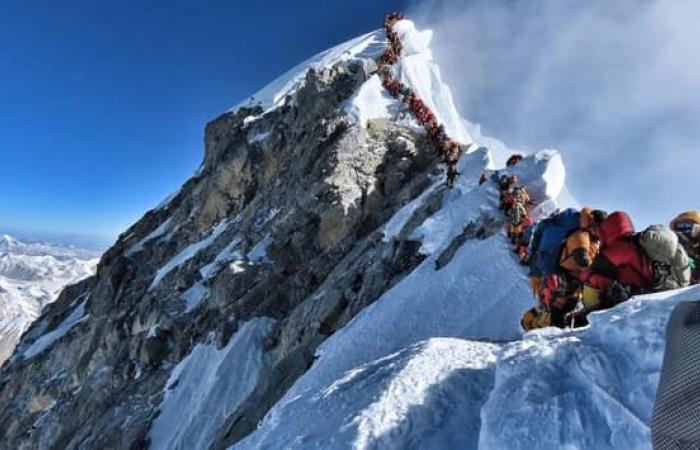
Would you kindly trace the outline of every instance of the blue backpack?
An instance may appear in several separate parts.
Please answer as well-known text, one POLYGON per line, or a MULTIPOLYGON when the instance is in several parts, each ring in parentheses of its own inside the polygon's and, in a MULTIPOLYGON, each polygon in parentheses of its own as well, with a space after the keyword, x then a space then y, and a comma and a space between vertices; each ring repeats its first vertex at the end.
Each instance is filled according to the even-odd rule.
POLYGON ((531 248, 530 273, 531 276, 543 276, 559 272, 559 261, 562 245, 569 235, 580 228, 580 213, 574 209, 568 209, 554 214, 542 221, 538 226, 533 239, 531 248))

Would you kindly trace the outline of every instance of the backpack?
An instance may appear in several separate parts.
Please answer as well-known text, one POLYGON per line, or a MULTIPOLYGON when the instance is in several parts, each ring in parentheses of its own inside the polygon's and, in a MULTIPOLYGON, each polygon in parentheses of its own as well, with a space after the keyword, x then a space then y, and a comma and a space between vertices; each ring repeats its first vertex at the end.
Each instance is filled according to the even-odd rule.
MULTIPOLYGON (((638 235, 636 241, 652 262, 655 274, 655 278, 672 277, 677 284, 676 288, 686 286, 690 283, 691 273, 691 267, 690 260, 686 252, 680 243, 677 235, 672 231, 660 225, 653 225, 638 235), (659 273, 657 277, 657 270, 659 273)), ((674 288, 669 282, 667 289, 674 288)))
POLYGON ((541 276, 558 272, 561 249, 562 245, 569 235, 578 229, 580 225, 580 213, 572 208, 554 214, 540 223, 534 237, 531 254, 530 275, 541 276))

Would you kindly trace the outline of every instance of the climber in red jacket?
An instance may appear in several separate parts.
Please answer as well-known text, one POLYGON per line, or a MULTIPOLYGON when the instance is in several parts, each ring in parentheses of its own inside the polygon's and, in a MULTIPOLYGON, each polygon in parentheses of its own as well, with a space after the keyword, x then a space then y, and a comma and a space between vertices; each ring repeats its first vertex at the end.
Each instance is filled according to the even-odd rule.
POLYGON ((654 277, 652 265, 644 253, 633 241, 635 229, 629 216, 623 212, 616 212, 611 214, 602 223, 598 229, 600 240, 600 252, 589 269, 582 274, 587 288, 584 294, 584 302, 589 310, 604 307, 609 307, 626 300, 631 296, 642 292, 651 284, 654 277))

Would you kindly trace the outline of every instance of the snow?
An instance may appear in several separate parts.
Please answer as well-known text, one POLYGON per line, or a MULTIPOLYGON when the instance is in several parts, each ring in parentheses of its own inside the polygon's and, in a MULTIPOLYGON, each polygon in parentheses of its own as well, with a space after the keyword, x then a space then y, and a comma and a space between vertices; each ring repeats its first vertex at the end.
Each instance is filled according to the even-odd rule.
POLYGON ((429 45, 432 39, 432 31, 428 30, 422 31, 417 30, 414 23, 408 20, 402 20, 395 25, 394 29, 399 36, 404 45, 404 54, 396 66, 396 77, 417 94, 435 114, 439 122, 444 125, 448 135, 462 144, 473 143, 473 140, 463 123, 462 119, 457 110, 449 87, 443 82, 439 67, 434 61, 429 45))
POLYGON ((24 359, 29 359, 34 357, 53 345, 58 340, 64 336, 75 326, 89 318, 89 315, 85 315, 85 306, 87 299, 82 301, 65 320, 53 330, 43 335, 39 338, 28 348, 22 353, 24 359))
MULTIPOLYGON (((592 314, 590 328, 569 331, 548 329, 521 335, 520 316, 534 302, 524 271, 512 253, 503 229, 484 239, 469 239, 439 271, 434 263, 469 223, 502 218, 495 184, 478 185, 479 174, 502 166, 511 152, 502 142, 482 136, 479 127, 462 121, 430 51, 431 31, 418 31, 410 21, 400 21, 395 27, 405 46, 405 53, 395 69, 397 77, 420 95, 457 141, 489 146, 489 150, 474 147, 458 164, 460 175, 454 189, 445 189, 441 178, 417 198, 403 207, 382 229, 385 241, 397 237, 431 196, 442 195, 442 207, 412 233, 426 259, 417 268, 318 347, 315 363, 268 413, 256 431, 232 448, 339 449, 465 448, 469 449, 650 448, 649 424, 663 356, 666 321, 677 302, 700 299, 700 287, 636 298, 614 309, 592 314)), ((213 343, 200 344, 172 371, 161 407, 149 435, 153 448, 208 448, 224 422, 252 392, 261 374, 269 368, 262 343, 275 324, 271 319, 255 319, 244 324, 224 348, 218 350, 213 343)), ((359 38, 318 55, 284 75, 240 106, 261 106, 265 112, 280 105, 301 86, 309 67, 325 67, 346 59, 378 56, 386 45, 381 30, 359 38)), ((576 202, 565 186, 566 170, 560 154, 550 149, 527 156, 519 165, 500 172, 516 175, 540 204, 534 214, 539 217, 576 202)), ((268 235, 242 258, 233 242, 200 272, 204 279, 182 294, 189 311, 209 295, 205 282, 227 264, 233 272, 245 270, 244 261, 264 262, 273 239, 268 235)), ((370 78, 344 106, 346 113, 362 125, 374 118, 397 120, 401 106, 385 94, 377 77, 370 78)), ((159 271, 153 284, 216 240, 216 229, 208 238, 185 249, 159 271)), ((249 125, 260 116, 248 116, 244 122, 249 125)))
MULTIPOLYGON (((281 422, 298 398, 311 397, 342 377, 348 371, 435 337, 445 337, 496 342, 510 341, 521 337, 519 322, 522 312, 534 303, 525 274, 511 250, 503 231, 483 240, 470 240, 457 251, 450 263, 440 270, 435 270, 435 261, 469 222, 481 222, 487 217, 498 218, 503 214, 498 208, 498 193, 494 183, 478 186, 479 175, 490 163, 487 150, 483 149, 463 156, 459 166, 461 174, 453 190, 442 187, 443 207, 422 223, 410 237, 422 242, 421 252, 428 256, 423 263, 373 304, 365 309, 349 324, 326 340, 318 350, 316 363, 291 389, 266 418, 263 428, 281 422)), ((543 152, 527 157, 514 169, 525 183, 541 195, 558 194, 556 188, 548 188, 547 180, 559 181, 555 175, 560 159, 556 152, 543 152)), ((395 233, 420 204, 411 204, 398 213, 400 218, 389 227, 395 233)))
POLYGON ((427 189, 418 197, 407 204, 396 213, 383 227, 382 232, 384 235, 384 241, 387 242, 399 235, 413 215, 425 202, 430 195, 432 195, 437 188, 445 182, 441 178, 440 180, 435 181, 431 187, 427 189))
POLYGON ((359 449, 380 448, 468 448, 475 440, 475 434, 470 438, 466 430, 478 430, 480 407, 487 399, 489 390, 488 378, 493 378, 493 368, 499 346, 448 339, 434 339, 411 347, 348 372, 315 395, 296 399, 294 403, 297 418, 289 417, 293 422, 278 422, 277 427, 268 430, 264 428, 234 448, 283 448, 326 449, 349 448, 359 449), (460 433, 449 432, 459 428, 460 433))
MULTIPOLYGON (((232 109, 233 112, 243 107, 261 107, 265 113, 284 104, 286 97, 296 92, 303 85, 308 70, 312 68, 323 68, 330 67, 335 64, 354 59, 367 58, 375 59, 383 52, 385 43, 383 32, 377 31, 356 38, 321 53, 296 66, 266 86, 261 90, 232 109)), ((248 116, 245 123, 248 124, 256 120, 256 116, 248 116)))
POLYGON ((166 220, 158 227, 156 229, 130 248, 125 254, 125 256, 130 257, 139 252, 143 251, 145 245, 154 240, 158 239, 162 237, 171 229, 173 221, 172 217, 166 220))
POLYGON ((257 144, 263 142, 269 138, 271 134, 271 132, 263 132, 255 135, 248 140, 248 144, 251 145, 257 144))
POLYGON ((5 234, 0 239, 0 365, 11 354, 21 336, 39 316, 45 306, 54 301, 65 286, 79 281, 92 275, 98 262, 98 254, 71 246, 67 247, 43 242, 24 242, 5 234))
POLYGON ((392 98, 384 88, 379 75, 374 75, 367 81, 360 88, 344 106, 345 112, 357 122, 365 126, 368 120, 377 119, 390 119, 397 116, 399 112, 400 102, 392 98))
POLYGON ((194 257, 201 251, 212 245, 221 234, 226 231, 229 225, 229 221, 223 221, 213 228, 209 236, 187 247, 170 260, 162 267, 158 270, 148 290, 152 291, 157 287, 164 277, 174 270, 194 257))
MULTIPOLYGON (((412 21, 404 20, 397 23, 394 28, 404 44, 404 55, 395 66, 396 77, 419 96, 434 112, 440 123, 444 124, 448 135, 465 145, 474 142, 456 109, 450 89, 443 81, 439 69, 435 63, 429 45, 432 39, 432 30, 418 31, 412 21)), ((377 119, 393 119, 397 122, 417 127, 417 122, 407 113, 403 119, 399 120, 400 113, 407 112, 400 102, 390 96, 383 87, 379 75, 374 75, 366 82, 361 87, 344 106, 345 113, 362 126, 366 126, 368 120, 377 119)))
POLYGON ((186 303, 186 313, 190 312, 197 308, 210 294, 210 289, 201 281, 196 283, 190 288, 181 295, 181 297, 186 303))
POLYGON ((236 238, 229 243, 216 257, 213 262, 200 269, 200 273, 204 280, 210 279, 218 273, 223 265, 235 260, 239 260, 243 258, 242 254, 238 250, 234 250, 241 244, 241 238, 236 238))
POLYGON ((291 397, 266 418, 259 430, 232 448, 239 449, 272 448, 299 449, 391 449, 414 448, 430 449, 461 448, 503 449, 618 448, 651 449, 649 426, 663 357, 666 323, 674 306, 680 302, 700 299, 700 286, 689 289, 636 298, 612 310, 593 314, 591 327, 573 331, 548 329, 528 334, 523 339, 507 343, 477 342, 453 338, 433 338, 411 345, 400 351, 347 370, 314 391, 291 397))
POLYGON ((267 252, 269 247, 273 243, 273 239, 268 235, 251 249, 246 256, 247 260, 254 262, 259 263, 268 262, 267 252))
POLYGON ((197 346, 173 371, 167 383, 164 399, 160 407, 160 414, 155 420, 149 434, 152 450, 163 449, 201 449, 208 448, 219 429, 226 420, 253 391, 261 373, 268 369, 269 362, 263 349, 263 341, 274 325, 275 321, 268 318, 256 318, 244 324, 224 348, 218 350, 213 343, 197 346))

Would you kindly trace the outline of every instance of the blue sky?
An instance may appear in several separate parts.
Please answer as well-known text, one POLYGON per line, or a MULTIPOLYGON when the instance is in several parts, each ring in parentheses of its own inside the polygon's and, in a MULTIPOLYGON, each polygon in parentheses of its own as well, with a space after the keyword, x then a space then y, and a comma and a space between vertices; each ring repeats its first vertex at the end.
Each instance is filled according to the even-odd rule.
POLYGON ((178 187, 197 169, 203 155, 203 131, 206 123, 298 62, 339 42, 379 27, 384 13, 403 7, 403 1, 355 0, 351 2, 306 1, 86 1, 4 0, 0 5, 0 229, 37 237, 68 235, 110 240, 178 187))
POLYGON ((386 11, 406 10, 419 26, 435 29, 434 54, 465 118, 480 123, 485 134, 501 139, 509 146, 529 150, 560 148, 567 166, 568 185, 582 203, 611 210, 627 209, 639 226, 666 222, 681 210, 699 208, 697 168, 700 164, 700 63, 695 56, 700 32, 694 21, 700 14, 700 3, 690 0, 588 0, 497 1, 493 0, 217 1, 36 1, 2 0, 0 7, 0 230, 27 236, 108 243, 146 211, 176 189, 197 169, 203 155, 203 133, 205 124, 297 63, 331 46, 379 27, 386 11))

